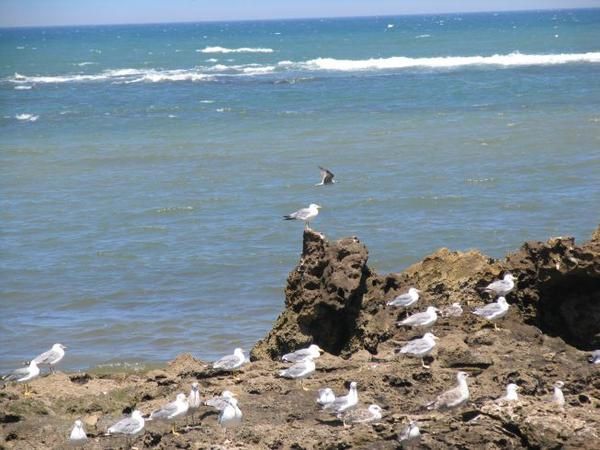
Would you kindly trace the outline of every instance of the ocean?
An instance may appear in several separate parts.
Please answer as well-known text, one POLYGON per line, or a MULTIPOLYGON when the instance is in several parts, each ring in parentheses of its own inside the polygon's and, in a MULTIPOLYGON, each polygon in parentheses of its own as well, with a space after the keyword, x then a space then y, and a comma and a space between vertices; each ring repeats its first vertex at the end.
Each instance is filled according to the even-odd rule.
POLYGON ((2 312, 0 319, 0 370, 10 369, 59 342, 69 347, 62 369, 159 364, 185 351, 209 361, 239 346, 247 350, 266 333, 283 308, 286 277, 298 261, 302 243, 303 223, 282 221, 282 216, 314 202, 323 206, 312 226, 331 239, 357 235, 370 249, 369 265, 380 273, 400 271, 441 247, 457 250, 476 248, 497 259, 529 240, 543 240, 556 235, 572 235, 581 241, 588 239, 600 220, 600 9, 527 12, 242 22, 0 29, 0 293, 2 312), (338 184, 318 187, 320 164, 334 171, 338 184))

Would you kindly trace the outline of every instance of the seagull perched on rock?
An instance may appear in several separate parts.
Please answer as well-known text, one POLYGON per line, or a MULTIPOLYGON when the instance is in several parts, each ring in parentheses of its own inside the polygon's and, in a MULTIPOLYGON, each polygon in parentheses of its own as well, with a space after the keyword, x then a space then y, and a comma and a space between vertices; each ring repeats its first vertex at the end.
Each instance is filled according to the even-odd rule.
MULTIPOLYGON (((175 420, 187 414, 189 406, 185 393, 178 393, 175 401, 166 404, 151 413, 149 420, 161 420, 173 422, 175 420)), ((180 434, 176 432, 174 423, 173 423, 171 432, 174 434, 180 434)))
POLYGON ((458 385, 452 389, 445 392, 438 396, 436 400, 426 405, 428 410, 446 410, 460 406, 467 402, 469 398, 469 391, 466 379, 469 375, 465 372, 459 371, 457 374, 458 385))
POLYGON ((233 427, 237 426, 241 423, 243 416, 242 412, 238 406, 237 398, 230 398, 224 408, 221 412, 218 418, 218 422, 220 426, 224 428, 225 432, 227 432, 227 429, 233 427))
POLYGON ((407 426, 398 434, 398 440, 402 448, 410 444, 419 440, 421 436, 417 421, 411 420, 407 426))
POLYGON ((399 326, 403 326, 420 327, 427 328, 432 326, 437 320, 437 313, 439 309, 430 305, 425 312, 421 312, 413 314, 401 321, 396 323, 399 326))
POLYGON ((368 408, 353 409, 346 412, 340 413, 337 415, 338 419, 342 420, 344 427, 354 424, 368 423, 376 421, 381 419, 383 415, 381 407, 375 404, 371 404, 368 408))
POLYGON ((564 386, 564 382, 560 381, 556 381, 553 386, 554 390, 553 392, 552 401, 562 409, 564 408, 565 402, 564 393, 563 395, 562 389, 564 386))
POLYGON ((305 228, 310 228, 310 221, 316 217, 319 213, 321 206, 317 204, 311 203, 308 208, 304 208, 284 216, 284 220, 301 220, 305 222, 305 228))
POLYGON ((408 291, 409 292, 399 295, 392 300, 387 302, 387 306, 392 306, 408 308, 417 302, 419 298, 421 291, 415 288, 411 287, 408 291))
POLYGON ((24 383, 24 390, 23 394, 27 396, 31 395, 28 382, 39 376, 40 370, 37 365, 35 360, 32 360, 27 367, 24 367, 16 369, 9 374, 4 376, 2 380, 10 381, 14 381, 18 383, 24 383))
POLYGON ((596 350, 592 352, 592 354, 588 357, 588 361, 592 364, 600 364, 600 350, 596 350))
POLYGON ((514 383, 511 383, 506 386, 506 393, 504 396, 497 399, 496 402, 518 401, 519 399, 517 391, 521 388, 520 387, 514 383))
POLYGON ((281 357, 283 361, 295 363, 307 358, 308 357, 315 359, 319 357, 324 351, 316 344, 311 344, 308 348, 300 349, 290 353, 285 354, 281 357))
POLYGON ((431 353, 437 343, 434 341, 440 339, 428 331, 422 338, 415 339, 411 341, 399 349, 398 352, 409 356, 421 358, 422 367, 428 369, 431 367, 426 365, 425 364, 423 358, 431 353))
POLYGON ((223 390, 220 396, 216 396, 212 398, 205 401, 204 404, 212 407, 220 411, 221 411, 229 404, 229 400, 235 397, 233 393, 228 390, 223 390))
POLYGON ((443 317, 459 317, 462 315, 463 311, 461 304, 457 302, 455 302, 455 303, 442 309, 441 313, 443 317))
POLYGON ((191 415, 192 423, 194 422, 194 414, 201 404, 201 401, 199 391, 199 387, 197 382, 193 382, 191 388, 190 392, 187 397, 188 407, 188 414, 191 415))
POLYGON ((69 443, 76 446, 83 445, 87 440, 87 436, 85 430, 84 430, 82 421, 78 419, 75 421, 69 437, 69 443))
POLYGON ((145 421, 142 414, 139 410, 134 410, 131 414, 131 416, 123 419, 108 428, 107 433, 109 435, 116 434, 120 434, 125 435, 127 439, 138 434, 143 430, 145 425, 145 421))
POLYGON ((232 371, 242 366, 247 360, 241 348, 235 348, 233 354, 227 355, 223 357, 217 361, 213 363, 212 368, 227 371, 232 371))
POLYGON ((303 387, 303 379, 311 375, 315 371, 316 367, 315 363, 310 355, 305 358, 299 361, 288 368, 280 371, 279 376, 281 377, 300 380, 300 383, 303 390, 308 390, 303 387))
POLYGON ((316 401, 319 405, 324 406, 329 404, 333 402, 336 398, 334 393, 332 389, 327 387, 328 388, 319 389, 318 394, 316 401))
POLYGON ((337 415, 353 408, 358 404, 358 399, 357 382, 351 382, 349 390, 347 395, 338 397, 332 402, 324 406, 323 410, 337 415))
POLYGON ((497 327, 494 321, 495 321, 503 317, 508 313, 509 305, 504 297, 499 297, 496 302, 490 303, 482 307, 476 308, 473 313, 490 321, 494 322, 494 328, 497 329, 497 327))
POLYGON ((66 347, 59 343, 55 343, 51 349, 37 356, 34 360, 38 366, 49 366, 51 372, 55 372, 53 366, 63 359, 65 352, 66 347))
POLYGON ((482 289, 483 292, 487 292, 495 295, 496 296, 504 296, 513 290, 515 285, 514 281, 514 277, 511 273, 504 274, 503 280, 497 280, 491 283, 482 289))
POLYGON ((333 184, 337 181, 334 180, 334 175, 331 171, 326 168, 319 166, 320 171, 321 179, 320 183, 316 184, 316 186, 326 185, 333 184))

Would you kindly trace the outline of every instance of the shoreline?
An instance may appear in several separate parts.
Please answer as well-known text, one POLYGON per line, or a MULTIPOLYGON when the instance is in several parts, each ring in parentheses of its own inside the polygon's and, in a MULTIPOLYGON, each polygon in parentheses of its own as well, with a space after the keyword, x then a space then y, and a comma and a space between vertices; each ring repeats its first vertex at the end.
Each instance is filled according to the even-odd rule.
POLYGON ((586 362, 587 351, 599 343, 590 338, 599 334, 594 301, 600 275, 600 227, 589 241, 577 246, 571 238, 553 238, 545 242, 529 242, 502 260, 494 260, 476 251, 457 252, 441 249, 400 273, 380 275, 368 268, 368 249, 355 237, 331 242, 317 232, 305 231, 301 261, 288 277, 285 307, 271 331, 251 349, 252 361, 234 375, 215 373, 208 364, 184 353, 162 367, 130 373, 116 371, 63 373, 59 372, 32 381, 33 396, 24 398, 21 387, 10 384, 0 391, 0 429, 4 438, 0 448, 63 448, 74 420, 81 417, 89 437, 84 449, 127 448, 123 439, 102 436, 108 426, 136 407, 146 414, 183 392, 188 393, 192 382, 197 380, 203 400, 228 388, 237 394, 245 421, 225 438, 214 413, 204 406, 195 414, 201 418, 187 431, 182 420, 179 424, 181 435, 168 434, 169 426, 151 421, 133 443, 139 448, 220 448, 281 449, 398 448, 397 435, 410 419, 418 420, 422 432, 421 445, 426 448, 541 448, 557 446, 599 448, 600 369, 586 362), (429 303, 441 308, 460 300, 466 312, 459 318, 439 318, 433 329, 440 340, 427 369, 417 360, 396 355, 397 341, 407 341, 423 333, 394 326, 405 314, 384 304, 413 284, 424 292, 416 310, 423 310, 429 303), (315 402, 316 390, 328 386, 341 395, 352 380, 358 383, 360 406, 377 403, 385 410, 380 422, 346 428, 335 418, 320 411, 315 402), (506 296, 511 307, 507 316, 498 323, 499 330, 468 311, 489 301, 477 289, 509 270, 517 276, 517 288, 506 296), (327 352, 316 361, 317 371, 303 382, 308 391, 302 390, 297 382, 276 377, 277 371, 287 366, 277 360, 281 354, 315 342, 327 352), (422 406, 453 385, 457 370, 468 371, 471 397, 466 405, 448 412, 429 412, 422 406), (519 385, 522 400, 514 405, 498 407, 491 399, 501 396, 508 381, 519 385), (565 381, 566 408, 560 410, 546 400, 556 380, 565 381))

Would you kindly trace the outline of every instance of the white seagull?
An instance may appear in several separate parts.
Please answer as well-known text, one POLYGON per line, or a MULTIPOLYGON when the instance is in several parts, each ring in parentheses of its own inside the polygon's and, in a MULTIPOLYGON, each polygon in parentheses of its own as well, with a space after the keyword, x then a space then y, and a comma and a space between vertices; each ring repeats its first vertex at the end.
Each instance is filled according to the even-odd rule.
POLYGON ((425 364, 423 358, 431 353, 436 345, 435 341, 440 339, 428 331, 422 338, 415 339, 409 342, 405 345, 399 349, 399 353, 409 356, 421 358, 422 367, 428 369, 431 367, 425 364))
MULTIPOLYGON (((151 413, 149 420, 163 420, 172 422, 178 418, 186 415, 189 409, 189 405, 185 393, 178 393, 175 401, 166 404, 151 413)), ((171 432, 173 434, 177 434, 174 423, 173 423, 171 432)))
POLYGON ((376 421, 381 419, 383 415, 381 407, 375 404, 371 404, 368 408, 353 409, 346 412, 340 413, 337 415, 338 419, 342 420, 344 427, 354 424, 368 423, 376 421))
POLYGON ((225 356, 213 363, 213 369, 219 369, 225 371, 232 371, 242 366, 247 360, 241 348, 235 348, 233 354, 225 356))
POLYGON ((190 414, 192 419, 192 424, 194 421, 194 414, 201 404, 201 400, 200 397, 198 383, 193 381, 190 392, 187 397, 188 407, 188 414, 190 414))
POLYGON ((239 409, 237 400, 234 398, 230 398, 227 402, 226 406, 221 412, 218 418, 219 425, 223 427, 225 431, 229 428, 239 425, 241 423, 243 416, 242 411, 239 409))
POLYGON ((596 350, 591 353, 592 354, 588 357, 588 361, 592 364, 600 364, 600 350, 596 350))
POLYGON ((308 357, 314 359, 318 358, 324 351, 317 345, 313 344, 308 347, 309 348, 300 349, 290 353, 285 354, 281 357, 283 361, 295 363, 307 358, 308 357))
POLYGON ((308 377, 315 371, 316 367, 315 363, 311 356, 305 358, 294 364, 288 368, 280 371, 279 376, 286 378, 292 379, 296 379, 300 380, 300 383, 303 390, 308 390, 304 388, 302 383, 304 378, 308 377))
POLYGON ((59 343, 55 343, 51 349, 37 356, 34 360, 38 366, 49 366, 51 372, 55 372, 53 366, 62 360, 65 354, 65 350, 67 347, 59 343))
POLYGON ((321 166, 319 166, 320 171, 321 179, 320 183, 316 184, 316 186, 326 185, 333 184, 337 181, 334 180, 334 174, 329 170, 321 166))
POLYGON ((107 435, 118 434, 123 434, 128 438, 134 436, 138 434, 143 430, 145 425, 145 421, 142 414, 139 410, 134 410, 130 416, 123 419, 111 426, 107 431, 107 435))
POLYGON ((413 314, 401 321, 396 323, 398 326, 402 326, 421 327, 425 328, 430 327, 437 321, 437 313, 439 309, 430 305, 425 312, 421 312, 413 314))
POLYGON ((304 208, 284 216, 284 220, 301 220, 305 222, 305 228, 310 228, 310 221, 314 218, 319 214, 319 210, 321 206, 317 204, 311 203, 308 208, 304 208))
POLYGON ((461 304, 457 302, 455 302, 451 305, 444 308, 443 308, 441 313, 443 317, 459 317, 462 315, 463 311, 461 304))
POLYGON ((469 375, 465 372, 459 371, 457 375, 458 386, 439 395, 436 400, 426 405, 429 410, 435 409, 444 410, 454 408, 462 405, 468 401, 469 397, 469 391, 466 379, 469 375))
POLYGON ((24 395, 27 396, 31 395, 28 382, 34 379, 39 376, 40 370, 35 361, 36 360, 32 360, 27 367, 24 367, 16 369, 9 374, 3 377, 3 380, 10 381, 14 381, 18 383, 24 383, 24 395))
POLYGON ((553 394, 552 401, 562 409, 563 407, 564 409, 565 402, 564 393, 563 395, 562 389, 564 386, 564 382, 560 381, 556 381, 553 386, 554 389, 553 394))
POLYGON ((212 398, 205 401, 204 404, 212 407, 218 410, 218 411, 222 411, 229 404, 229 400, 230 400, 236 396, 233 393, 227 390, 223 390, 220 396, 216 396, 212 398))
POLYGON ((495 295, 496 296, 504 296, 513 290, 515 285, 514 281, 514 277, 511 273, 504 274, 503 280, 497 280, 491 283, 487 286, 481 289, 483 292, 487 292, 495 295))
POLYGON ((421 291, 415 288, 411 287, 408 291, 409 292, 399 295, 392 300, 387 302, 387 306, 393 306, 402 307, 406 308, 411 306, 417 302, 419 298, 421 291))
POLYGON ((351 382, 349 390, 347 395, 338 397, 332 402, 324 406, 323 410, 337 415, 353 408, 358 404, 358 399, 357 382, 351 382))
POLYGON ((333 402, 336 398, 334 393, 332 389, 330 388, 322 388, 324 389, 319 389, 318 394, 316 401, 319 405, 324 406, 333 402))
POLYGON ((398 434, 398 440, 402 448, 409 444, 418 440, 421 436, 417 421, 411 420, 407 426, 398 434))
POLYGON ((477 315, 486 319, 490 321, 494 322, 494 326, 497 330, 497 327, 494 321, 495 321, 503 317, 508 313, 509 305, 504 297, 499 297, 496 302, 490 303, 484 306, 477 308, 473 310, 473 314, 477 315))
POLYGON ((84 430, 82 421, 78 419, 75 421, 69 437, 69 443, 76 446, 83 445, 87 440, 87 436, 85 430, 84 430))
POLYGON ((511 383, 506 386, 506 393, 504 396, 497 399, 496 402, 518 401, 519 399, 517 391, 521 388, 520 387, 514 383, 511 383))

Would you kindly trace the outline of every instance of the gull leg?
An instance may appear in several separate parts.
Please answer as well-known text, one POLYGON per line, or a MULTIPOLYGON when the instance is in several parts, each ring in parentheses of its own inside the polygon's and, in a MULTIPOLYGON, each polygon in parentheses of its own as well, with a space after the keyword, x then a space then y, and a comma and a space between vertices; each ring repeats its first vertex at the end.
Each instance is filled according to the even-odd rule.
POLYGON ((421 358, 421 363, 423 368, 428 369, 430 369, 430 366, 425 364, 424 359, 425 358, 421 358))
POLYGON ((28 397, 32 395, 32 391, 31 393, 30 387, 28 383, 25 383, 24 388, 23 396, 28 397))
POLYGON ((303 379, 300 379, 300 385, 302 389, 302 390, 307 391, 309 391, 309 389, 304 386, 303 383, 303 379))
POLYGON ((494 321, 494 330, 497 331, 498 329, 497 325, 494 321))

